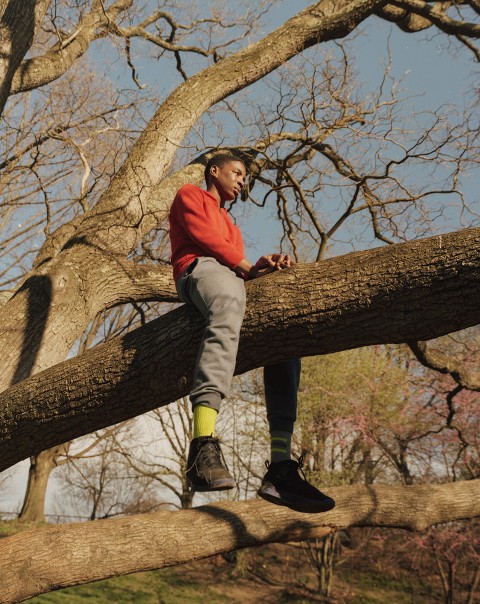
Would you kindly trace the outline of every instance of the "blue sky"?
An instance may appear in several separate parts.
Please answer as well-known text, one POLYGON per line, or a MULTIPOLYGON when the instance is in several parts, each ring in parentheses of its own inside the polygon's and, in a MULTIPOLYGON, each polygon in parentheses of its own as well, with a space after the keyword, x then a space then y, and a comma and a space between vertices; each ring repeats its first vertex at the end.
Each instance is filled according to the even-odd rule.
MULTIPOLYGON (((467 48, 452 42, 443 34, 433 30, 414 34, 405 33, 395 26, 376 17, 371 17, 351 36, 345 39, 353 51, 359 82, 363 83, 364 89, 374 94, 380 85, 386 65, 391 60, 390 72, 395 79, 401 81, 400 87, 403 97, 410 97, 404 105, 412 114, 426 110, 433 110, 443 107, 448 114, 447 106, 461 110, 474 99, 474 86, 478 78, 478 67, 474 61, 473 55, 467 48)), ((244 232, 252 260, 269 251, 274 251, 281 236, 280 225, 273 219, 274 209, 272 208, 270 216, 262 220, 259 211, 242 212, 238 220, 244 232)), ((480 213, 480 201, 477 197, 478 168, 466 181, 463 189, 468 200, 480 213)), ((454 218, 447 213, 442 225, 437 228, 442 231, 454 230, 458 227, 458 216, 454 218)), ((285 15, 290 15, 293 3, 283 2, 277 13, 278 22, 285 15)), ((350 251, 352 247, 337 245, 334 253, 343 253, 350 251)), ((294 2, 296 8, 310 4, 294 2)))

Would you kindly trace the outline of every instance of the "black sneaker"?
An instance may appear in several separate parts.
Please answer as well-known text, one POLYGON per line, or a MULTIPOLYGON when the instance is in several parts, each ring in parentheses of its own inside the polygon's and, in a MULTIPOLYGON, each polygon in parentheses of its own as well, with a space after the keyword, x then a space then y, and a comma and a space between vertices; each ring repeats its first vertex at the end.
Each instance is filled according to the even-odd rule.
POLYGON ((210 436, 194 438, 190 444, 186 474, 189 485, 193 490, 202 492, 228 490, 235 487, 235 482, 228 470, 220 448, 218 439, 210 436))
POLYGON ((272 503, 288 507, 296 511, 308 513, 324 512, 332 509, 335 505, 335 501, 321 492, 307 481, 302 469, 303 465, 303 458, 301 457, 298 462, 294 460, 286 460, 278 462, 266 462, 267 472, 258 491, 259 496, 272 503), (298 471, 301 470, 302 477, 298 471))

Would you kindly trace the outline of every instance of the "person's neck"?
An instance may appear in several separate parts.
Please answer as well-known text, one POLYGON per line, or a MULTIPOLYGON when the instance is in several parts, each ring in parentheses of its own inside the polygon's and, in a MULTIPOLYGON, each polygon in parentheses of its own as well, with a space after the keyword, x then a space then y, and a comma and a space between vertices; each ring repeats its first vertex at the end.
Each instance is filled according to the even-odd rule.
POLYGON ((211 185, 206 189, 211 196, 215 198, 220 208, 224 208, 226 202, 222 199, 215 186, 211 185))

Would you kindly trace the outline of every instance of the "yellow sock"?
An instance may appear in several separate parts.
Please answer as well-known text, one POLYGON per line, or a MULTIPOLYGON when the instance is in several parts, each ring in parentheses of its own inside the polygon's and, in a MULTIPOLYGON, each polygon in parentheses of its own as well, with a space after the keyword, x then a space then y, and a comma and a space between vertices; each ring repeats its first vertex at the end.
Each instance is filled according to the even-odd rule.
POLYGON ((195 438, 203 436, 214 436, 215 424, 218 413, 218 411, 210 407, 200 404, 199 404, 194 407, 194 419, 193 423, 194 431, 193 437, 195 438))

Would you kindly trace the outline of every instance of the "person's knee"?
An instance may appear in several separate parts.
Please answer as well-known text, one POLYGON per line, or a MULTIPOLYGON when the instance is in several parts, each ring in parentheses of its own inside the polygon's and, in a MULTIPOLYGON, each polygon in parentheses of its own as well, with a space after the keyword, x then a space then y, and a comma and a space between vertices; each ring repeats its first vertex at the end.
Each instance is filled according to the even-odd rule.
POLYGON ((222 307, 241 310, 245 310, 246 297, 245 288, 243 283, 240 279, 236 278, 227 284, 218 293, 216 297, 216 302, 218 307, 222 307))
POLYGON ((232 325, 241 325, 244 316, 246 299, 244 287, 242 282, 241 288, 233 286, 233 287, 223 289, 222 291, 218 293, 211 305, 210 310, 211 315, 215 316, 218 321, 225 322, 232 325))
POLYGON ((192 275, 190 297, 195 305, 207 313, 229 306, 234 309, 238 309, 242 312, 245 306, 245 288, 243 280, 236 276, 234 272, 219 264, 213 258, 206 258, 204 262, 200 262, 192 275))

